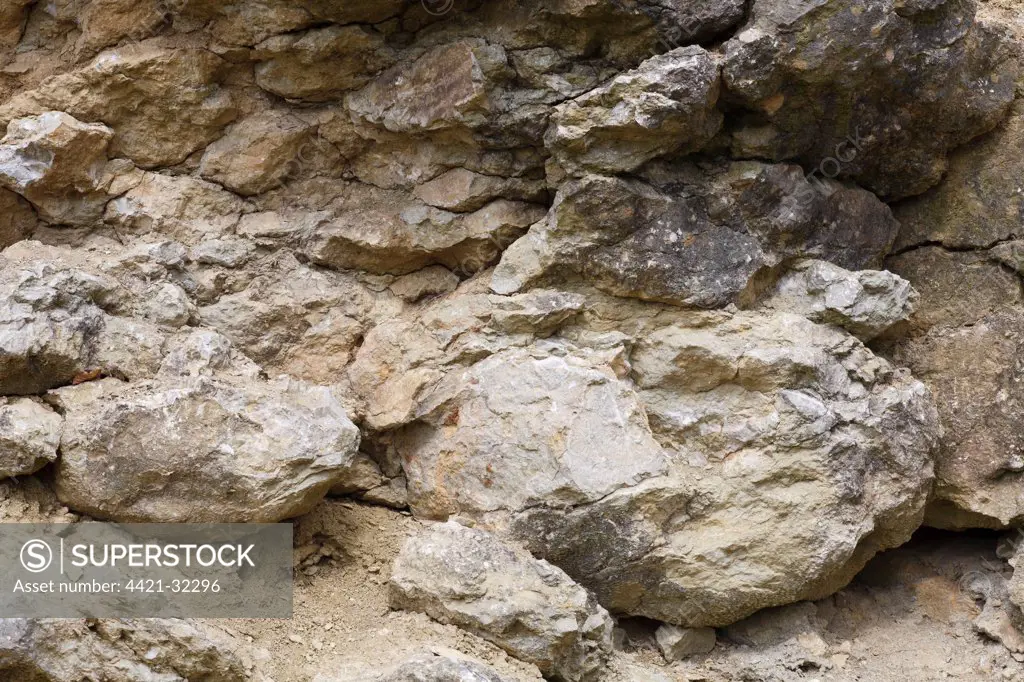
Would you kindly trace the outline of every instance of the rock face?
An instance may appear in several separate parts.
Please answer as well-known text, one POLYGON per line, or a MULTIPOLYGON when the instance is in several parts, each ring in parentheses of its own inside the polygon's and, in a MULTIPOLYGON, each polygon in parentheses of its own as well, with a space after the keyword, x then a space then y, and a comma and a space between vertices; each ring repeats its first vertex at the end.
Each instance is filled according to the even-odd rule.
POLYGON ((887 267, 911 282, 922 296, 912 319, 910 337, 890 344, 894 360, 908 367, 932 388, 946 433, 936 461, 937 485, 928 523, 949 528, 985 527, 998 528, 1018 524, 1024 517, 1024 499, 1020 492, 1020 478, 1024 469, 1024 444, 1017 424, 1024 400, 1020 385, 1019 355, 1024 334, 1024 306, 1020 285, 1022 243, 1016 240, 1024 214, 1014 178, 1024 168, 1019 157, 1024 115, 1018 103, 1012 118, 979 144, 951 156, 949 181, 927 194, 899 206, 898 213, 904 228, 899 238, 904 252, 889 259, 887 267))
POLYGON ((585 316, 565 314, 566 298, 528 294, 512 297, 551 312, 522 317, 514 328, 500 312, 509 305, 503 297, 465 294, 436 302, 413 320, 398 320, 371 330, 355 362, 351 381, 366 401, 367 426, 384 433, 407 474, 410 506, 415 514, 432 518, 469 517, 522 543, 597 593, 599 601, 614 613, 646 616, 688 627, 720 626, 770 605, 827 594, 850 579, 874 552, 903 543, 921 522, 931 482, 931 453, 938 436, 937 416, 923 385, 876 357, 842 329, 819 325, 791 313, 691 314, 601 298, 587 298, 585 316))
POLYGON ((241 682, 249 678, 242 659, 247 645, 215 629, 181 620, 100 621, 92 627, 84 620, 33 620, 8 618, 0 621, 0 671, 11 678, 31 682, 76 682, 84 677, 119 682, 136 682, 140 680, 157 680, 169 682, 185 682, 189 680, 222 680, 226 682, 241 682))
MULTIPOLYGON (((876 553, 905 542, 923 522, 948 528, 1012 528, 1024 523, 1021 355, 1024 350, 1023 82, 1010 32, 976 16, 975 0, 7 0, 0 9, 0 516, 27 500, 30 518, 76 514, 117 521, 278 521, 304 515, 328 493, 406 511, 415 523, 442 523, 409 542, 394 577, 394 605, 424 613, 392 614, 403 626, 460 638, 460 646, 508 677, 495 645, 541 668, 549 679, 618 681, 646 678, 609 649, 610 617, 653 619, 665 658, 704 655, 719 629, 769 607, 820 599, 840 588, 876 553), (51 500, 33 517, 33 496, 51 500)), ((0 678, 218 681, 262 673, 206 656, 204 667, 168 661, 138 626, 12 626, 9 654, 0 652, 0 678), (46 658, 61 645, 93 658, 46 658)), ((381 680, 501 679, 481 663, 444 656, 359 669, 381 680)), ((1002 610, 977 627, 1009 642, 1002 610)), ((301 579, 331 582, 340 572, 302 564, 301 579)), ((280 680, 333 672, 301 669, 265 676, 280 680)), ((329 651, 311 646, 303 666, 329 651)), ((978 13, 1018 0, 991 0, 978 13)))
POLYGON ((597 679, 611 648, 612 621, 607 612, 594 601, 593 597, 556 567, 533 558, 525 551, 505 545, 491 534, 451 522, 436 526, 408 540, 395 563, 390 584, 390 599, 392 607, 423 612, 443 622, 454 623, 496 644, 521 660, 535 664, 546 675, 553 679, 574 682, 597 679))
POLYGON ((56 477, 57 494, 68 507, 102 518, 127 522, 272 522, 306 513, 339 479, 358 449, 359 435, 340 405, 327 389, 285 384, 247 384, 239 388, 207 378, 178 384, 146 383, 127 385, 111 380, 58 390, 52 395, 66 419, 56 477))
POLYGON ((733 153, 777 160, 796 159, 826 176, 851 178, 885 198, 900 198, 920 193, 941 180, 947 151, 997 126, 1013 100, 1018 67, 1006 32, 974 21, 975 3, 950 1, 901 3, 883 0, 864 6, 854 0, 794 6, 784 0, 754 0, 747 24, 726 44, 723 74, 729 97, 749 113, 733 133, 733 153))
POLYGON ((616 295, 709 309, 752 299, 771 281, 773 271, 788 257, 816 256, 853 269, 877 265, 895 238, 898 227, 888 208, 868 192, 835 187, 825 193, 815 189, 796 166, 733 163, 708 170, 689 164, 650 170, 651 182, 591 175, 562 185, 547 218, 507 250, 494 273, 491 286, 498 293, 509 294, 546 280, 575 276, 616 295))

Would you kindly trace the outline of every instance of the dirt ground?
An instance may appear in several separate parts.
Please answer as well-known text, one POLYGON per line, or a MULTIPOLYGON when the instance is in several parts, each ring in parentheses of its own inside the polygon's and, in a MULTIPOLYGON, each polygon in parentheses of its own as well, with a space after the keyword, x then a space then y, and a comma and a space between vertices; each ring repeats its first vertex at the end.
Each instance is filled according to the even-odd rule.
MULTIPOLYGON (((996 534, 952 534, 925 529, 910 544, 876 557, 850 586, 829 598, 761 612, 754 618, 720 632, 718 647, 708 656, 666 666, 654 644, 651 622, 623 621, 618 646, 604 682, 921 682, 943 680, 1024 682, 1024 655, 1014 654, 976 632, 971 623, 980 606, 960 587, 969 581, 984 580, 1005 565, 996 555, 996 534)), ((488 663, 510 679, 523 682, 543 679, 535 668, 510 658, 500 649, 455 627, 441 625, 421 615, 391 612, 387 605, 387 581, 391 565, 405 537, 421 525, 404 512, 332 498, 295 523, 295 610, 293 619, 209 621, 251 642, 255 653, 255 682, 343 682, 382 670, 417 652, 452 649, 488 663)), ((5 522, 30 521, 69 522, 78 519, 59 504, 48 487, 33 478, 0 483, 0 516, 5 522)))
MULTIPOLYGON (((877 557, 850 586, 827 600, 763 612, 758 618, 720 634, 720 645, 708 657, 667 666, 656 651, 650 623, 627 622, 606 682, 836 681, 897 682, 940 680, 1024 680, 1024 666, 1003 647, 978 635, 970 624, 979 608, 959 585, 1003 563, 995 555, 996 535, 956 535, 923 530, 911 544, 877 557)), ((341 681, 367 671, 380 670, 419 650, 450 649, 481 659, 514 680, 542 680, 536 668, 515 661, 495 647, 456 628, 437 624, 422 616, 388 611, 386 585, 390 565, 407 533, 414 531, 419 523, 401 512, 330 499, 296 524, 298 570, 295 585, 295 617, 290 621, 232 621, 227 627, 252 640, 260 654, 257 668, 272 682, 309 682, 319 675, 341 681)))

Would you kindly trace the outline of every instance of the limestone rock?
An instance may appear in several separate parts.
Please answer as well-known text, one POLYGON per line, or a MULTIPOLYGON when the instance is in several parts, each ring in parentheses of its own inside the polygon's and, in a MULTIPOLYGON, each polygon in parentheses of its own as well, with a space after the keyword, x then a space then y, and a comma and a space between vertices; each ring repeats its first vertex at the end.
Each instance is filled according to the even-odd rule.
POLYGON ((136 185, 107 205, 104 221, 118 229, 133 234, 145 234, 154 233, 175 239, 187 245, 195 245, 210 238, 221 238, 229 234, 246 211, 251 210, 243 200, 214 184, 187 176, 171 176, 158 173, 146 173, 139 178, 136 185))
POLYGON ((1013 100, 1018 67, 1006 32, 974 21, 974 2, 901 2, 882 0, 865 5, 854 0, 794 5, 786 0, 754 0, 746 26, 725 45, 724 79, 730 98, 750 113, 733 135, 733 154, 780 160, 794 159, 828 177, 848 177, 889 200, 921 193, 941 180, 947 151, 997 126, 1013 100))
POLYGON ((367 672, 368 666, 357 666, 355 671, 345 670, 317 675, 312 682, 514 682, 484 663, 470 658, 459 652, 433 646, 430 651, 413 655, 401 663, 383 672, 367 672))
POLYGON ((609 174, 631 172, 655 156, 696 152, 710 141, 721 127, 722 115, 716 108, 719 91, 719 68, 713 57, 702 48, 694 46, 677 49, 647 60, 636 69, 616 77, 612 82, 562 105, 555 110, 544 142, 562 169, 576 175, 588 172, 609 174))
POLYGON ((0 672, 12 679, 36 682, 77 682, 84 678, 100 679, 112 682, 136 682, 143 680, 166 682, 186 682, 190 680, 219 680, 225 682, 244 682, 248 677, 244 661, 248 655, 247 645, 215 628, 183 620, 115 620, 91 622, 80 620, 6 618, 0 621, 0 672))
POLYGON ((887 271, 869 271, 851 272, 822 261, 802 261, 795 264, 790 272, 782 277, 767 305, 803 315, 816 322, 836 324, 866 342, 884 333, 895 325, 906 321, 911 314, 918 295, 907 281, 887 271))
POLYGON ((512 682, 487 666, 460 656, 448 655, 425 654, 411 658, 393 670, 375 679, 371 682, 463 682, 468 679, 477 682, 512 682))
POLYGON ((400 64, 385 72, 363 89, 346 97, 347 106, 354 116, 392 132, 409 133, 455 128, 474 128, 483 126, 494 111, 488 93, 494 83, 510 76, 505 51, 501 46, 466 40, 438 47, 429 51, 412 64, 400 64))
POLYGON ((349 195, 351 203, 328 223, 314 231, 304 250, 315 263, 335 268, 365 270, 376 273, 405 274, 433 264, 441 264, 459 273, 472 274, 492 264, 504 248, 544 215, 544 209, 536 205, 498 199, 473 213, 457 214, 409 201, 397 194, 355 185, 349 195))
POLYGON ((659 649, 667 662, 671 663, 693 655, 710 653, 714 648, 716 641, 716 634, 713 628, 682 628, 669 624, 660 625, 655 634, 659 649))
POLYGON ((22 92, 0 107, 0 121, 8 122, 13 119, 54 110, 64 111, 82 121, 104 123, 115 131, 110 147, 110 157, 125 156, 144 168, 174 165, 219 137, 222 129, 236 117, 237 112, 227 91, 219 87, 225 63, 211 52, 203 49, 166 49, 145 44, 104 51, 88 66, 46 80, 37 89, 22 92))
POLYGON ((23 196, 35 206, 41 218, 55 224, 89 225, 98 220, 109 197, 104 190, 105 170, 107 163, 107 148, 114 133, 104 125, 85 124, 62 112, 50 111, 37 116, 17 119, 8 124, 7 134, 0 142, 0 185, 23 196))
POLYGON ((409 303, 414 303, 430 296, 442 295, 454 291, 460 282, 458 276, 443 266, 430 266, 421 270, 400 277, 389 287, 391 291, 409 303))
POLYGON ((259 44, 253 55, 259 62, 256 67, 256 82, 260 87, 281 97, 311 101, 326 101, 339 98, 346 92, 359 89, 378 73, 394 63, 395 57, 381 35, 372 29, 361 26, 331 26, 296 34, 275 36, 259 44))
POLYGON ((506 545, 489 533, 450 522, 435 526, 408 540, 396 560, 390 584, 391 607, 423 612, 442 622, 455 624, 496 644, 518 659, 535 664, 548 678, 573 682, 597 679, 611 649, 612 620, 587 591, 574 583, 562 571, 546 562, 536 560, 523 550, 506 545))
POLYGON ((96 51, 113 45, 126 38, 139 41, 152 36, 167 20, 167 16, 159 0, 93 0, 85 4, 78 21, 82 34, 78 41, 78 48, 92 55, 96 51))
POLYGON ((301 147, 311 130, 311 126, 293 115, 266 112, 246 119, 232 127, 225 136, 208 147, 203 157, 199 172, 202 177, 245 196, 261 193, 284 181, 302 161, 298 158, 301 147))
MULTIPOLYGON (((672 325, 644 334, 632 356, 632 373, 653 433, 663 448, 668 474, 618 489, 594 502, 566 509, 540 503, 496 524, 509 523, 511 535, 597 593, 599 600, 613 612, 644 616, 686 627, 721 627, 765 607, 826 596, 848 581, 875 552, 904 543, 921 523, 932 480, 931 455, 939 435, 937 414, 923 385, 878 358, 845 333, 786 314, 741 314, 707 327, 685 328, 672 325)), ((502 468, 494 468, 492 488, 510 484, 502 468)), ((465 498, 461 498, 463 516, 471 511, 465 498)))
POLYGON ((56 460, 63 420, 59 415, 39 403, 27 398, 1 398, 0 403, 0 478, 32 474, 47 464, 56 460))
POLYGON ((410 504, 417 517, 440 518, 463 511, 521 510, 538 504, 572 506, 598 501, 613 492, 665 472, 667 460, 648 429, 645 411, 635 392, 618 380, 602 358, 579 353, 566 346, 554 345, 501 351, 464 371, 450 373, 429 394, 414 423, 395 435, 395 446, 409 480, 410 504))
POLYGON ((501 198, 537 202, 546 194, 543 181, 485 175, 462 168, 455 168, 417 187, 413 192, 416 197, 428 205, 455 212, 470 212, 482 208, 493 200, 501 198))
POLYGON ((99 335, 107 317, 98 303, 115 289, 115 283, 77 271, 64 271, 44 262, 27 263, 18 273, 8 268, 0 269, 0 341, 0 395, 24 395, 37 394, 57 386, 70 383, 77 374, 91 369, 99 335))
POLYGON ((784 259, 800 256, 817 257, 854 270, 878 264, 895 238, 898 227, 889 209, 868 192, 844 188, 822 194, 810 184, 798 167, 738 162, 708 171, 690 164, 651 170, 652 183, 593 175, 563 184, 547 217, 505 251, 490 284, 496 293, 511 293, 550 279, 575 275, 612 294, 703 308, 722 307, 731 302, 750 302, 774 277, 773 271, 784 259))
POLYGON ((149 381, 126 384, 110 379, 59 390, 51 395, 66 417, 56 481, 58 496, 70 507, 100 518, 129 522, 272 522, 306 513, 339 480, 357 452, 360 436, 329 389, 285 381, 276 383, 248 382, 237 386, 211 377, 165 383, 149 381))

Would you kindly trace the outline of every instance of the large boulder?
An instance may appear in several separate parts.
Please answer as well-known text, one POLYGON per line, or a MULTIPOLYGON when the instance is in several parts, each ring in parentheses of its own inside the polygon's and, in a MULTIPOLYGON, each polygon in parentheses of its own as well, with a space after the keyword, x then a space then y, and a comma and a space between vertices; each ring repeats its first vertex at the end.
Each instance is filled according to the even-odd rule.
POLYGON ((508 294, 548 280, 578 277, 608 293, 693 307, 710 308, 751 301, 775 278, 779 266, 789 257, 817 257, 854 270, 879 265, 897 233, 898 225, 888 208, 868 192, 836 185, 823 192, 809 182, 800 167, 739 162, 711 167, 687 164, 649 169, 650 182, 592 175, 562 185, 546 218, 506 250, 491 280, 496 293, 508 294))
POLYGON ((395 608, 423 612, 442 622, 455 624, 496 644, 520 660, 535 664, 547 678, 569 682, 596 681, 611 651, 612 619, 587 591, 575 583, 559 569, 501 541, 489 533, 452 522, 435 526, 409 539, 396 560, 390 583, 390 603, 395 608))
POLYGON ((479 279, 448 297, 370 330, 348 376, 363 403, 368 437, 399 457, 408 483, 410 509, 420 518, 470 518, 564 569, 614 613, 649 617, 687 627, 717 627, 769 606, 822 597, 841 587, 878 551, 904 543, 921 524, 932 481, 932 455, 939 433, 936 412, 924 385, 877 357, 840 327, 818 324, 784 310, 738 313, 690 311, 587 293, 584 297, 535 291, 513 297, 481 295, 479 279), (504 314, 519 302, 514 325, 504 314))
POLYGON ((286 381, 271 383, 251 380, 237 385, 213 377, 128 383, 111 379, 60 389, 49 396, 66 418, 55 482, 59 498, 71 508, 97 517, 125 522, 275 522, 308 512, 345 474, 358 449, 359 433, 330 389, 286 381))
POLYGON ((896 199, 921 193, 942 179, 947 151, 995 127, 1005 115, 1013 99, 1018 66, 1006 31, 975 22, 973 0, 876 0, 866 3, 850 0, 793 4, 787 0, 755 0, 743 29, 725 45, 724 77, 729 100, 746 110, 733 132, 733 155, 781 160, 794 159, 823 176, 851 178, 885 198, 896 199))

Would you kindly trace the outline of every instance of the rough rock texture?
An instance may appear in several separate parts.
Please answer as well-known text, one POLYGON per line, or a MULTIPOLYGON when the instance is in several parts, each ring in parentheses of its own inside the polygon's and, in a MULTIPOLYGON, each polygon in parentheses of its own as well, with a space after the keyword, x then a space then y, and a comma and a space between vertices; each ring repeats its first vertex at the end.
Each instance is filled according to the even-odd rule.
POLYGON ((1021 243, 1016 240, 1024 223, 1018 177, 1023 167, 1020 156, 1024 115, 1018 103, 1013 118, 977 145, 951 156, 949 182, 920 197, 899 205, 898 213, 904 228, 900 236, 904 252, 889 259, 888 268, 910 281, 922 296, 911 322, 911 337, 892 344, 891 355, 932 387, 946 433, 936 461, 937 486, 928 522, 943 527, 1006 527, 1024 520, 1024 501, 1019 488, 1024 467, 1024 446, 1018 424, 1024 398, 1021 387, 1019 358, 1024 337, 1024 303, 1021 292, 1021 243))
POLYGON ((111 682, 137 682, 144 680, 167 682, 207 681, 240 682, 248 679, 246 662, 250 656, 244 643, 214 628, 179 620, 135 620, 90 622, 82 620, 33 620, 8 618, 0 621, 0 671, 10 678, 32 682, 77 682, 83 679, 107 680, 111 682))
POLYGON ((781 160, 796 159, 827 177, 849 177, 886 198, 900 198, 920 193, 941 180, 947 151, 997 126, 1012 102, 1019 68, 1005 30, 974 21, 975 2, 951 0, 901 2, 882 0, 865 4, 849 0, 794 5, 786 0, 754 0, 747 24, 726 44, 723 73, 729 99, 748 112, 733 131, 733 154, 781 160))
POLYGON ((887 271, 870 271, 850 272, 826 262, 816 261, 803 261, 793 265, 792 269, 781 278, 770 299, 765 302, 767 306, 798 313, 818 322, 836 324, 866 342, 882 334, 909 318, 918 296, 907 281, 887 271))
POLYGON ((359 434, 329 390, 294 384, 249 384, 239 387, 205 378, 187 382, 124 384, 111 379, 56 391, 51 398, 66 418, 55 482, 58 495, 67 506, 98 517, 127 522, 272 522, 306 513, 337 482, 358 448, 359 434))
MULTIPOLYGON (((455 653, 435 651, 414 656, 387 672, 377 675, 370 674, 356 678, 356 682, 510 682, 507 678, 488 666, 455 653)), ((315 678, 313 682, 350 682, 353 678, 328 675, 322 675, 315 678)))
POLYGON ((8 126, 6 135, 0 142, 0 184, 21 195, 33 204, 41 217, 48 222, 60 224, 90 224, 99 218, 108 199, 105 188, 113 179, 106 176, 107 148, 113 134, 111 130, 103 125, 85 124, 61 112, 47 112, 38 116, 14 120, 8 126))
MULTIPOLYGON (((270 647, 244 675, 257 682, 341 676, 539 680, 542 673, 478 636, 415 612, 388 612, 385 568, 418 524, 455 518, 512 547, 516 567, 574 582, 617 619, 619 652, 585 637, 574 614, 571 666, 509 629, 501 640, 552 675, 616 682, 836 679, 973 679, 961 664, 985 650, 968 628, 937 667, 874 654, 887 640, 920 650, 907 613, 943 623, 927 593, 880 628, 819 636, 807 605, 763 611, 809 598, 854 623, 857 610, 830 598, 876 553, 905 542, 919 526, 1014 528, 1023 522, 1020 359, 1024 326, 1020 71, 1015 59, 1024 30, 1019 0, 524 0, 518 3, 477 0, 7 0, 0 10, 0 476, 0 514, 4 519, 277 520, 302 514, 296 557, 297 616, 288 626, 248 621, 239 630, 270 647), (390 667, 443 641, 495 671, 449 657, 390 667), (658 627, 669 659, 710 645, 709 627, 726 627, 714 652, 668 663, 658 652, 658 627), (760 636, 792 614, 801 629, 780 641, 760 636)), ((225 680, 235 674, 188 669, 184 654, 144 663, 124 634, 103 639, 123 662, 115 673, 81 663, 81 674, 94 679, 225 680)), ((1010 587, 976 601, 961 589, 976 630, 1019 649, 1010 587)), ((105 623, 50 632, 22 649, 89 651, 105 623)), ((928 594, 955 592, 957 562, 928 594)), ((1012 670, 978 664, 981 679, 1012 678, 1012 670)), ((448 614, 480 599, 438 599, 448 614)), ((426 574, 423 594, 445 584, 426 574)), ((572 608, 550 599, 539 611, 572 608)), ((586 614, 603 613, 587 595, 586 614)))
POLYGON ((656 639, 659 648, 666 661, 673 662, 692 655, 705 654, 713 650, 716 640, 715 630, 711 628, 682 628, 669 624, 663 624, 656 630, 656 639))
POLYGON ((0 478, 32 474, 57 458, 57 449, 59 445, 63 421, 60 416, 38 402, 25 398, 4 398, 0 404, 0 478))
POLYGON ((492 278, 492 288, 498 293, 511 293, 549 279, 576 275, 609 293, 703 308, 721 307, 731 302, 750 302, 771 280, 774 270, 790 257, 815 256, 854 269, 878 265, 897 234, 898 225, 887 207, 868 192, 835 186, 824 192, 809 183, 798 166, 733 163, 709 168, 691 164, 651 169, 651 182, 592 175, 562 185, 547 218, 506 251, 492 278))
POLYGON ((718 66, 713 57, 699 47, 677 49, 646 61, 637 69, 617 77, 610 83, 557 107, 545 139, 546 145, 562 169, 572 174, 631 172, 652 158, 666 154, 696 152, 714 137, 721 125, 722 117, 716 107, 719 91, 718 66))
POLYGON ((434 527, 408 540, 394 566, 391 578, 391 605, 396 608, 421 611, 440 621, 454 623, 491 641, 521 660, 536 664, 540 670, 553 679, 575 682, 597 679, 611 649, 612 620, 587 591, 576 584, 558 568, 533 558, 525 551, 506 545, 489 533, 449 522, 434 527))

